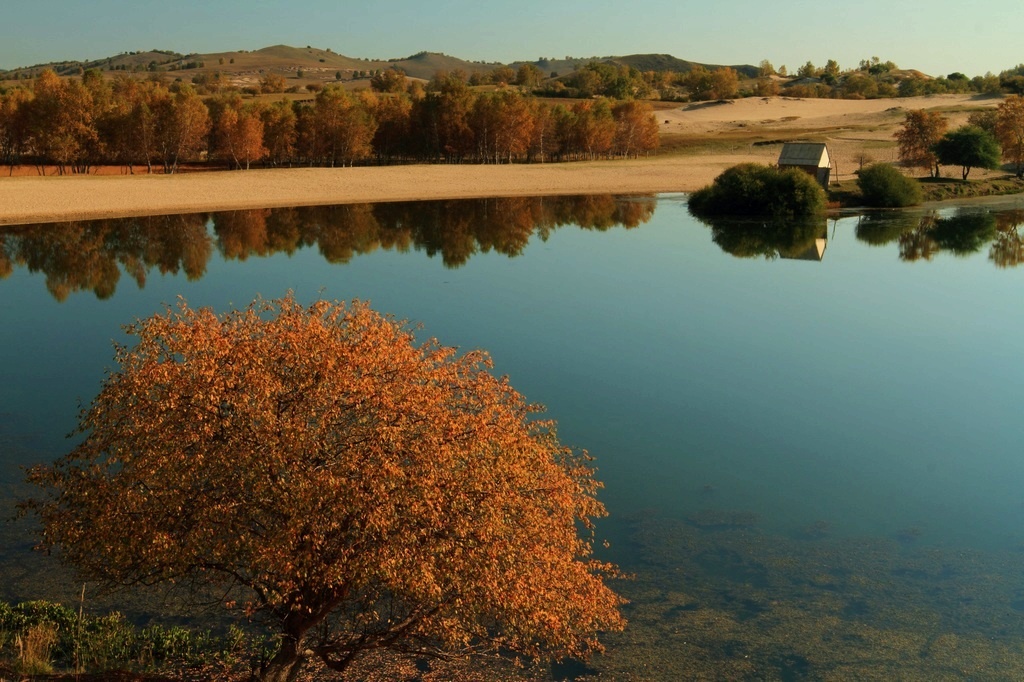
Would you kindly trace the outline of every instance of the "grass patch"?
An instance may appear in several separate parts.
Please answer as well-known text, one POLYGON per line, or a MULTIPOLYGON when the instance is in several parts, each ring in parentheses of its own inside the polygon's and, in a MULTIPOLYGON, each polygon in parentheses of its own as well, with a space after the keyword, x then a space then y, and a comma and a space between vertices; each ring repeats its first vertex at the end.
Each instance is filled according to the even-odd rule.
MULTIPOLYGON (((1024 194, 1024 180, 1011 176, 964 181, 951 178, 922 178, 915 180, 920 184, 925 202, 956 200, 979 197, 1024 194)), ((846 180, 829 188, 828 197, 830 206, 849 207, 865 206, 865 202, 855 180, 846 180)))
POLYGON ((261 647, 259 638, 250 638, 234 627, 225 636, 215 636, 209 632, 174 626, 167 627, 158 625, 139 627, 130 623, 118 612, 96 617, 57 603, 41 601, 12 604, 0 601, 0 670, 7 670, 21 676, 64 674, 109 674, 113 671, 176 674, 185 669, 215 671, 223 671, 245 665, 257 652, 252 647, 261 647))
POLYGON ((951 178, 925 178, 920 180, 925 201, 938 201, 979 197, 1008 195, 1024 193, 1024 180, 1013 176, 999 177, 965 181, 951 178))

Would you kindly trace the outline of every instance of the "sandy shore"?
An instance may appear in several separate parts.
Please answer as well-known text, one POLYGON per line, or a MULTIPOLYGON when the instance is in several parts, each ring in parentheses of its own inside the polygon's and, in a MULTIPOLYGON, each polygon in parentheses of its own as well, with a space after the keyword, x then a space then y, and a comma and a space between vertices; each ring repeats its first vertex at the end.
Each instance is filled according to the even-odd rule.
POLYGON ((996 106, 1000 99, 945 95, 925 98, 874 100, 811 100, 787 98, 751 98, 720 103, 700 103, 657 110, 663 142, 674 138, 695 141, 699 152, 639 159, 578 163, 492 166, 468 165, 428 165, 323 169, 310 168, 190 173, 174 175, 33 176, 0 177, 0 224, 8 224, 248 208, 428 199, 567 194, 689 192, 707 184, 726 167, 748 161, 775 163, 781 146, 753 144, 776 136, 827 141, 839 179, 849 178, 867 151, 874 161, 896 161, 893 132, 909 109, 941 108, 955 126, 965 119, 967 110, 996 106))
POLYGON ((722 169, 745 159, 739 155, 708 157, 677 157, 580 163, 490 166, 468 165, 426 165, 324 169, 308 168, 189 173, 172 175, 29 177, 0 178, 0 224, 10 224, 229 209, 427 199, 601 193, 649 193, 691 191, 711 181, 722 169))

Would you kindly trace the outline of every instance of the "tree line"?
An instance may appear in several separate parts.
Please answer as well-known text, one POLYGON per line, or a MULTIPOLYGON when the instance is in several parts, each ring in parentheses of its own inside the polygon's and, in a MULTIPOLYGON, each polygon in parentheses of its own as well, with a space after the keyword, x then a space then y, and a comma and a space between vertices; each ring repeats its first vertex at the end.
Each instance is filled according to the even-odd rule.
POLYGON ((906 113, 904 123, 896 133, 900 161, 906 165, 921 169, 936 178, 940 176, 940 165, 957 165, 962 167, 962 178, 966 180, 971 168, 997 168, 1000 158, 1013 165, 1017 178, 1024 178, 1024 95, 1010 95, 994 109, 988 109, 970 114, 967 125, 948 132, 948 119, 937 111, 913 110, 906 113))
POLYGON ((216 161, 234 168, 293 166, 345 166, 353 164, 419 162, 472 163, 542 162, 638 156, 658 149, 658 126, 649 104, 634 100, 615 102, 600 98, 565 105, 547 103, 511 88, 476 93, 460 76, 440 73, 425 87, 399 92, 360 91, 352 94, 333 84, 319 89, 309 101, 268 103, 244 99, 238 91, 221 92, 204 98, 188 83, 138 80, 122 74, 106 80, 98 71, 87 71, 79 78, 66 79, 44 70, 29 88, 13 88, 0 96, 0 162, 10 167, 31 162, 40 169, 54 165, 59 173, 86 173, 99 164, 121 165, 130 173, 141 167, 173 173, 185 162, 216 161))
POLYGON ((970 78, 959 72, 933 78, 913 70, 900 70, 895 63, 873 57, 861 61, 856 68, 843 69, 836 60, 830 59, 820 67, 809 61, 791 73, 784 65, 776 69, 767 59, 761 62, 755 73, 750 69, 726 67, 710 68, 694 63, 686 71, 646 70, 606 61, 592 61, 563 76, 553 73, 548 77, 532 64, 524 64, 515 72, 509 67, 499 67, 488 73, 475 73, 469 77, 471 84, 514 84, 544 96, 585 98, 599 96, 620 99, 636 98, 669 101, 702 101, 748 97, 781 95, 812 98, 868 99, 947 94, 981 93, 986 94, 1024 94, 1024 63, 997 75, 990 73, 970 78))

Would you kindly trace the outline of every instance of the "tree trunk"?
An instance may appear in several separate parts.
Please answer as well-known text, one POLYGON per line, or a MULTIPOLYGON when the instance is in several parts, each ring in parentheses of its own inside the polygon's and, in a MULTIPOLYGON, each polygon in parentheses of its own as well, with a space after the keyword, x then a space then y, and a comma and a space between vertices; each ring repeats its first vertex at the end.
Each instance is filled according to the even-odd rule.
POLYGON ((293 682, 297 677, 304 662, 300 649, 301 641, 290 635, 285 635, 282 639, 280 648, 276 655, 267 664, 261 672, 260 677, 261 682, 293 682))

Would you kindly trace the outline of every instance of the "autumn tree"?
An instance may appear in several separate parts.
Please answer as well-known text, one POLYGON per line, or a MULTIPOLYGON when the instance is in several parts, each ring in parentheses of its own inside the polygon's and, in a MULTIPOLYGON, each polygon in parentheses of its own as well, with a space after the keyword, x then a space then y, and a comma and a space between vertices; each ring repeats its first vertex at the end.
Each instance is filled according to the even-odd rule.
POLYGON ((762 97, 768 97, 777 96, 780 91, 777 81, 770 77, 761 77, 755 82, 753 92, 755 96, 762 97))
POLYGON ((372 143, 374 153, 379 162, 388 162, 408 152, 411 146, 410 141, 411 117, 413 104, 410 98, 402 93, 391 96, 382 96, 377 98, 373 110, 373 116, 377 124, 372 143))
POLYGON ((1004 158, 1015 165, 1015 173, 1018 178, 1024 178, 1024 96, 1018 95, 1011 95, 998 106, 995 130, 1002 147, 1004 158))
POLYGON ((357 302, 350 305, 320 301, 305 308, 290 296, 219 316, 184 304, 126 327, 136 345, 116 348, 117 370, 109 374, 79 423, 82 440, 65 458, 28 474, 42 496, 27 506, 42 519, 43 546, 60 548, 61 560, 108 587, 144 584, 203 585, 224 595, 225 606, 262 621, 278 633, 279 649, 261 672, 263 680, 293 680, 310 654, 335 671, 343 671, 365 651, 385 649, 418 655, 458 655, 515 652, 529 656, 584 655, 599 648, 596 632, 621 629, 620 600, 603 582, 613 567, 592 560, 591 519, 605 514, 586 455, 559 444, 553 422, 535 418, 537 410, 503 379, 489 374, 490 360, 481 350, 460 355, 433 340, 417 345, 408 327, 357 302))
POLYGON ((551 158, 558 148, 557 123, 558 116, 556 110, 565 111, 561 104, 553 106, 549 104, 534 101, 533 110, 534 123, 528 153, 528 160, 538 160, 543 163, 551 158))
POLYGON ((264 124, 258 109, 251 107, 227 108, 222 112, 219 124, 221 131, 218 152, 231 160, 235 168, 249 169, 252 162, 264 158, 269 152, 264 143, 264 124))
POLYGON ((332 85, 318 92, 312 112, 313 146, 306 153, 320 163, 333 167, 337 165, 350 165, 354 162, 369 157, 372 151, 370 145, 376 129, 376 124, 366 106, 338 86, 332 85))
POLYGON ((260 79, 259 88, 261 93, 268 94, 280 93, 284 92, 287 86, 286 79, 282 75, 274 73, 268 72, 260 79))
POLYGON ((475 101, 470 120, 472 130, 481 159, 492 163, 510 162, 526 153, 530 146, 534 123, 533 111, 528 101, 517 91, 505 89, 494 93, 478 96, 475 101))
POLYGON ((681 78, 681 84, 689 90, 693 100, 706 100, 723 99, 735 97, 738 93, 739 81, 738 73, 733 69, 725 67, 710 71, 698 64, 681 78))
POLYGON ((375 75, 370 80, 370 84, 372 89, 378 92, 391 93, 397 93, 404 92, 407 87, 407 78, 405 72, 396 68, 390 68, 381 71, 375 75))
POLYGON ((442 158, 448 162, 459 162, 472 151, 474 141, 469 119, 474 99, 466 84, 463 74, 456 72, 449 73, 438 72, 428 85, 426 97, 415 101, 412 115, 412 119, 422 146, 422 152, 426 157, 442 158))
POLYGON ((981 128, 998 138, 997 124, 998 124, 998 109, 986 109, 973 112, 967 116, 967 124, 981 128))
POLYGON ((582 155, 588 159, 594 159, 607 154, 611 151, 616 130, 616 125, 608 99, 602 99, 583 101, 574 104, 571 110, 571 118, 567 119, 567 125, 560 132, 564 139, 564 148, 572 155, 582 155))
POLYGON ((514 70, 507 66, 499 66, 492 70, 489 75, 489 79, 492 84, 499 85, 507 85, 514 82, 517 74, 514 70))
POLYGON ((112 105, 100 118, 97 124, 108 158, 126 167, 129 173, 134 174, 135 165, 146 164, 149 171, 155 151, 155 124, 152 103, 157 89, 161 89, 163 98, 170 95, 160 86, 119 74, 112 83, 112 105))
POLYGON ((9 165, 9 174, 13 174, 13 168, 19 161, 22 154, 26 149, 29 139, 29 122, 31 93, 27 90, 22 88, 15 88, 0 96, 0 161, 9 165))
POLYGON ((932 148, 941 138, 948 126, 948 122, 939 112, 931 112, 921 109, 906 112, 905 120, 902 126, 894 135, 897 139, 900 161, 907 165, 927 170, 934 178, 939 176, 938 160, 932 148))
POLYGON ((263 126, 263 145, 267 150, 268 162, 275 166, 281 165, 291 160, 295 151, 297 118, 290 102, 283 99, 261 109, 261 115, 263 126))
POLYGON ((34 96, 29 105, 30 113, 30 133, 33 147, 42 160, 56 164, 59 174, 71 171, 87 171, 89 164, 89 151, 94 149, 98 134, 96 130, 92 96, 79 80, 62 79, 52 70, 44 69, 34 82, 34 96))
POLYGON ((516 71, 515 83, 528 90, 536 88, 544 78, 544 74, 536 65, 529 63, 522 63, 516 71))
POLYGON ((980 128, 967 125, 945 134, 934 146, 933 150, 940 164, 962 166, 962 180, 966 180, 971 168, 998 169, 1001 152, 998 142, 988 133, 980 128))
POLYGON ((656 150, 659 144, 658 124, 650 104, 633 100, 617 104, 613 107, 612 112, 616 127, 613 142, 613 152, 618 155, 629 157, 656 150))
POLYGON ((196 157, 206 148, 206 138, 211 126, 211 120, 208 109, 196 93, 188 86, 171 96, 155 101, 156 132, 156 145, 166 173, 175 173, 180 161, 196 157))

